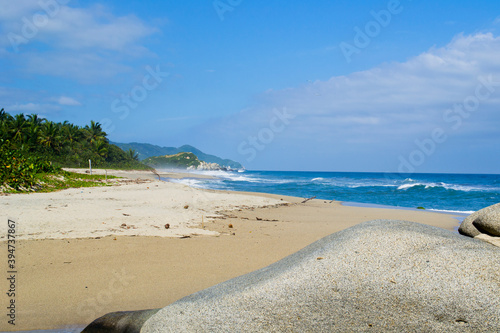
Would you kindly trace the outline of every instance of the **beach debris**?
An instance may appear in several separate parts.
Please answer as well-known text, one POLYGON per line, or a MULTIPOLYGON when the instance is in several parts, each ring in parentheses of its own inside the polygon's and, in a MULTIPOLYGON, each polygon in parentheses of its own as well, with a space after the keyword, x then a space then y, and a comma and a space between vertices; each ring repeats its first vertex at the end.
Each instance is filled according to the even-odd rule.
POLYGON ((181 236, 180 239, 184 239, 191 238, 191 236, 187 235, 183 235, 185 236, 181 236))
POLYGON ((301 202, 302 204, 307 202, 308 201, 316 198, 316 196, 314 196, 309 198, 308 198, 304 200, 301 202))
POLYGON ((185 205, 184 208, 184 209, 188 209, 189 207, 189 205, 185 205))
MULTIPOLYGON (((273 220, 269 219, 266 219, 258 217, 256 217, 256 220, 259 221, 273 222, 277 222, 279 220, 275 219, 271 219, 273 220)), ((244 219, 243 217, 242 219, 244 219)))
POLYGON ((123 216, 130 216, 130 214, 122 213, 123 216))
POLYGON ((233 224, 229 224, 228 227, 229 228, 233 228, 233 224))
POLYGON ((151 172, 157 176, 159 181, 160 179, 161 181, 161 176, 159 174, 155 169, 151 169, 151 172))
POLYGON ((122 228, 126 228, 127 227, 126 223, 122 223, 120 227, 122 228))
POLYGON ((326 258, 323 257, 317 257, 316 260, 322 260, 326 258))
POLYGON ((425 208, 421 206, 418 206, 417 209, 425 210, 425 208))
POLYGON ((168 224, 165 224, 164 228, 165 226, 165 229, 169 229, 170 228, 170 224, 166 223, 168 224))

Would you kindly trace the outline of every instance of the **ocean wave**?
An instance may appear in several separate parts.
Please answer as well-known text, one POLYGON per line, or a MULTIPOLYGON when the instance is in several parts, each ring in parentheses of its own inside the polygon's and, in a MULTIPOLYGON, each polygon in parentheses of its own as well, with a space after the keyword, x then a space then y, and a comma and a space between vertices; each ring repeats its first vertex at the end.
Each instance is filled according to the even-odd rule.
POLYGON ((168 179, 168 182, 175 183, 177 183, 185 185, 192 187, 201 188, 206 188, 205 183, 206 182, 202 179, 188 178, 175 179, 172 178, 168 179))
POLYGON ((453 184, 449 184, 441 182, 439 183, 424 183, 418 182, 416 183, 409 183, 403 184, 398 186, 397 190, 407 190, 411 188, 418 187, 423 187, 424 189, 441 188, 448 190, 452 190, 465 192, 478 191, 482 192, 487 191, 495 191, 499 189, 494 189, 486 187, 473 186, 453 184))
POLYGON ((451 213, 455 213, 460 214, 469 215, 475 212, 476 211, 468 211, 452 210, 434 209, 427 209, 430 211, 440 212, 451 213))

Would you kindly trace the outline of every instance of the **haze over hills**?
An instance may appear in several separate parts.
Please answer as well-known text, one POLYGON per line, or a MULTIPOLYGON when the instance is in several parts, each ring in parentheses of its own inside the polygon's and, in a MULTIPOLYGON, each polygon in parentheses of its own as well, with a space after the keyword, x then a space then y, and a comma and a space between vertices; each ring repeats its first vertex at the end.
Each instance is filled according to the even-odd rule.
POLYGON ((192 146, 188 145, 184 145, 180 147, 163 147, 156 145, 145 143, 139 143, 135 142, 127 143, 122 143, 112 142, 125 151, 132 149, 138 153, 139 160, 143 160, 150 157, 169 155, 173 155, 184 152, 193 153, 201 161, 209 163, 216 163, 224 167, 229 167, 235 169, 239 169, 244 167, 240 163, 229 159, 223 159, 214 155, 207 154, 192 146))

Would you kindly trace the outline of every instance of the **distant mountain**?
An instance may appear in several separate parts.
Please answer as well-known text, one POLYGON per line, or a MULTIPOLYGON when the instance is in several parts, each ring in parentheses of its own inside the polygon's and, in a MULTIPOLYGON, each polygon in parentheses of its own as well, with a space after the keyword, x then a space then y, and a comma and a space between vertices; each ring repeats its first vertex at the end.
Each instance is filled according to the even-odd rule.
POLYGON ((192 146, 188 145, 184 145, 178 148, 172 147, 163 147, 151 144, 134 142, 130 143, 121 143, 111 142, 125 151, 132 149, 138 153, 139 160, 143 160, 149 157, 169 155, 174 155, 183 152, 193 153, 201 161, 209 163, 216 163, 224 167, 229 167, 235 169, 243 168, 243 166, 239 163, 229 159, 223 159, 214 155, 207 154, 192 146))

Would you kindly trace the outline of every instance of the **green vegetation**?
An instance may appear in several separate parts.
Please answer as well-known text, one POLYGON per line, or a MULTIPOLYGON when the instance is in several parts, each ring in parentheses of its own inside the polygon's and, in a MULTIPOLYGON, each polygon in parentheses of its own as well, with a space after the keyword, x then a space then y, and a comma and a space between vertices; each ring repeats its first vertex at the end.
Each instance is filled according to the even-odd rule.
MULTIPOLYGON (((39 175, 62 175, 70 185, 72 177, 62 173, 61 167, 87 167, 90 158, 93 168, 126 169, 134 169, 145 170, 151 168, 138 161, 138 155, 132 150, 125 152, 115 145, 110 144, 106 134, 99 123, 91 121, 90 125, 82 127, 67 122, 57 123, 41 118, 34 114, 26 116, 22 113, 13 116, 0 109, 0 185, 5 189, 20 191, 40 189, 39 184, 44 182, 39 175)), ((83 179, 80 175, 78 177, 73 179, 83 179)), ((45 179, 50 183, 50 177, 45 179)), ((60 184, 56 186, 64 186, 60 184)))
POLYGON ((425 208, 421 206, 418 206, 417 209, 420 209, 425 210, 425 208))
POLYGON ((149 157, 142 161, 144 163, 154 168, 166 167, 171 168, 176 168, 185 169, 191 166, 195 168, 201 164, 198 158, 192 153, 186 152, 182 152, 177 154, 161 156, 149 157))
POLYGON ((40 174, 37 176, 38 180, 38 185, 37 192, 50 192, 68 188, 91 187, 101 186, 105 186, 109 185, 106 180, 114 179, 118 177, 113 176, 97 175, 91 175, 62 171, 57 174, 40 174))
POLYGON ((237 169, 243 168, 243 166, 239 163, 229 159, 225 159, 212 155, 206 154, 194 147, 189 145, 184 145, 178 148, 172 147, 162 147, 155 145, 143 143, 131 142, 133 143, 113 143, 118 146, 123 150, 132 149, 137 152, 139 160, 143 160, 149 157, 169 155, 172 155, 183 152, 189 152, 194 154, 200 161, 204 161, 208 163, 216 163, 223 167, 237 169))

